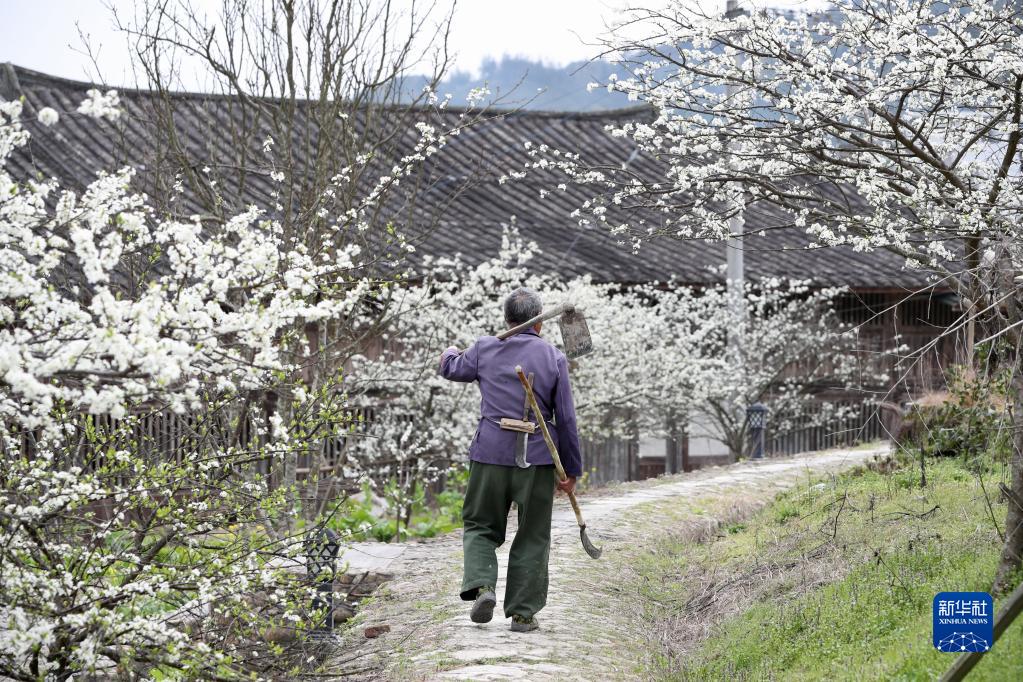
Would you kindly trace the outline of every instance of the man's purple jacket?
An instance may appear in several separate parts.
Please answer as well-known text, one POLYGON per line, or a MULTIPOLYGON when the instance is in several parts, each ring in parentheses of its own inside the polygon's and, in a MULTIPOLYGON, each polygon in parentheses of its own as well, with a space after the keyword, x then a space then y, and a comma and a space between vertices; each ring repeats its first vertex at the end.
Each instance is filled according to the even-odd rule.
MULTIPOLYGON (((530 329, 502 341, 492 336, 484 336, 462 354, 451 348, 443 352, 439 373, 446 379, 462 382, 478 381, 481 394, 481 418, 468 455, 472 461, 515 467, 516 432, 499 428, 499 423, 502 417, 522 419, 525 396, 522 385, 514 370, 518 364, 526 374, 534 373, 534 391, 567 475, 573 477, 581 476, 582 466, 574 405, 568 373, 568 363, 565 354, 530 329)), ((552 460, 538 428, 536 433, 528 436, 527 461, 531 464, 551 464, 552 460)), ((527 420, 536 421, 531 410, 527 420)))

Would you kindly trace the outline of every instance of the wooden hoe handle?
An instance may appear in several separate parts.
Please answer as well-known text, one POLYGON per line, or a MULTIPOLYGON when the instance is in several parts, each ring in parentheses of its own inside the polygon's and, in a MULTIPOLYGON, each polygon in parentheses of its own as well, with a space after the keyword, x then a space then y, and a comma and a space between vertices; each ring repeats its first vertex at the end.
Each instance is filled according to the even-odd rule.
POLYGON ((504 340, 512 336, 528 329, 532 327, 536 324, 558 316, 575 309, 574 305, 567 303, 557 306, 530 319, 523 323, 519 324, 496 335, 499 340, 504 340))
MULTIPOLYGON (((550 435, 547 425, 528 380, 521 367, 516 365, 516 373, 525 390, 526 395, 537 421, 551 456, 558 476, 561 481, 566 481, 568 477, 564 469, 557 449, 550 435)), ((568 496, 580 528, 586 527, 580 508, 574 494, 570 492, 568 496)))

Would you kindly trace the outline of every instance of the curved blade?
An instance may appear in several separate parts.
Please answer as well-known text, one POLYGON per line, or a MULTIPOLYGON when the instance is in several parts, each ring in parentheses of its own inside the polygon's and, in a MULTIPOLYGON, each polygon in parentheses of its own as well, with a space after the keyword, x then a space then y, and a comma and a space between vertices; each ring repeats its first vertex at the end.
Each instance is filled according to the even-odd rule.
POLYGON ((526 457, 528 449, 527 434, 520 432, 516 434, 515 458, 516 464, 519 468, 527 468, 531 465, 527 461, 526 457))
MULTIPOLYGON (((515 457, 517 466, 521 468, 528 468, 530 465, 527 460, 528 444, 527 435, 521 432, 516 434, 516 444, 515 457)), ((530 408, 529 396, 525 394, 524 404, 523 421, 528 420, 530 408)), ((534 373, 528 374, 528 382, 531 389, 534 379, 534 373)))
POLYGON ((587 535, 585 526, 580 526, 580 535, 582 544, 585 551, 591 558, 596 559, 600 558, 603 549, 598 548, 592 544, 587 535))

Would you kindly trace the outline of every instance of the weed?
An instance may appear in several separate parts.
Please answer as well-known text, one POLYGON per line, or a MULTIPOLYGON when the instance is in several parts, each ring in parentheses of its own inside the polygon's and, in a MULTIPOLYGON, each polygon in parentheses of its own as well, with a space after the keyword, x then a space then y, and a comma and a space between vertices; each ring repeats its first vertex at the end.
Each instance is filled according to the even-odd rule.
POLYGON ((782 501, 773 506, 773 519, 776 524, 781 525, 785 524, 790 518, 798 518, 800 515, 800 510, 794 503, 787 501, 782 501))
MULTIPOLYGON (((412 512, 408 524, 402 524, 400 530, 401 538, 411 537, 426 538, 444 534, 461 527, 461 517, 464 489, 467 482, 467 470, 457 470, 450 475, 445 490, 435 495, 432 501, 427 501, 425 495, 421 493, 412 501, 412 512)), ((375 508, 369 485, 365 484, 361 496, 348 498, 328 521, 329 527, 340 533, 346 541, 371 540, 386 542, 394 540, 399 533, 393 508, 389 508, 382 514, 375 508)))

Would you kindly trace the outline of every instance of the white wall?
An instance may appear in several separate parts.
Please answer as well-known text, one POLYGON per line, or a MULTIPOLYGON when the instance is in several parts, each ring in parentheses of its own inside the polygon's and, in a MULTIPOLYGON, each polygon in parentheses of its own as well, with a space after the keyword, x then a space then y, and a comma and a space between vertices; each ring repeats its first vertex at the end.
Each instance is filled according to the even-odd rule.
MULTIPOLYGON (((689 457, 729 455, 728 446, 720 439, 720 433, 711 422, 697 416, 689 423, 689 457)), ((640 436, 638 452, 640 457, 665 457, 667 450, 667 439, 648 436, 640 436)))
POLYGON ((728 455, 729 451, 727 446, 721 439, 720 431, 709 421, 697 415, 689 422, 689 457, 716 455, 728 455))
POLYGON ((638 453, 640 457, 665 457, 667 450, 667 439, 651 437, 645 437, 641 436, 638 445, 638 453))

